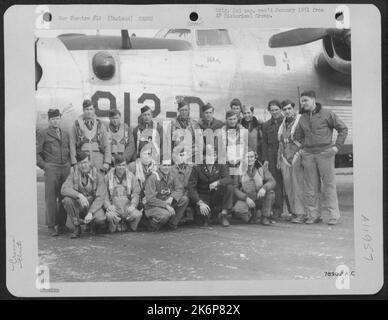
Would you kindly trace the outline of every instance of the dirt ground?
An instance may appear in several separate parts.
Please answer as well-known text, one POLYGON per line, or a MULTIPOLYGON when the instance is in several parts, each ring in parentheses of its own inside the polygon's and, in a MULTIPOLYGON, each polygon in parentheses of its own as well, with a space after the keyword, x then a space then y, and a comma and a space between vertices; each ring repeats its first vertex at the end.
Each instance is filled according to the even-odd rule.
POLYGON ((94 237, 85 232, 80 239, 71 240, 68 234, 55 238, 48 236, 47 228, 44 224, 44 182, 38 182, 38 191, 39 255, 41 264, 46 265, 50 268, 50 279, 54 282, 75 282, 185 280, 269 280, 316 279, 325 278, 325 272, 333 272, 339 264, 345 264, 353 271, 355 267, 354 246, 353 177, 352 173, 337 174, 337 188, 339 196, 340 209, 342 217, 339 224, 335 226, 327 226, 328 217, 323 216, 323 223, 312 225, 295 225, 288 222, 279 222, 271 226, 235 224, 228 228, 224 228, 218 225, 203 227, 192 225, 180 227, 175 231, 99 234, 94 237))

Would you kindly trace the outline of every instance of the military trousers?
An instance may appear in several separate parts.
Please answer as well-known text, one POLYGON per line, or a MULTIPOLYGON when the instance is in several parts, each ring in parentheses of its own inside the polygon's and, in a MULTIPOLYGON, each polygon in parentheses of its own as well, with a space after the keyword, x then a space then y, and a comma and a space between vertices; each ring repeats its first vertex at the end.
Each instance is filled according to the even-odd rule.
POLYGON ((175 211, 175 215, 172 215, 167 209, 159 207, 148 207, 145 211, 145 215, 149 222, 150 226, 152 230, 159 230, 163 225, 167 224, 172 227, 176 228, 180 220, 181 220, 189 202, 188 196, 182 196, 179 201, 178 201, 172 206, 175 211))
POLYGON ((116 209, 116 213, 121 220, 120 221, 111 218, 107 216, 108 226, 110 232, 123 231, 127 231, 129 226, 132 231, 136 231, 139 223, 142 217, 142 212, 137 209, 135 209, 129 213, 127 209, 130 203, 129 200, 125 206, 118 205, 114 205, 116 209))
POLYGON ((62 203, 61 189, 62 185, 66 179, 69 174, 70 170, 70 163, 61 165, 61 164, 46 163, 44 170, 45 180, 45 222, 48 227, 61 226, 65 226, 67 218, 67 216, 62 203))
POLYGON ((284 191, 289 201, 291 212, 294 216, 302 218, 306 216, 304 198, 304 175, 302 163, 300 157, 298 157, 293 164, 288 163, 284 158, 280 161, 280 166, 283 178, 284 191))
MULTIPOLYGON (((88 212, 89 207, 81 207, 79 201, 70 197, 64 197, 63 202, 64 207, 69 218, 72 222, 75 228, 84 223, 84 219, 88 212)), ((105 226, 106 222, 106 218, 104 210, 101 208, 94 213, 92 222, 95 227, 101 227, 105 226)), ((91 197, 87 197, 89 202, 89 206, 95 200, 91 197)))
POLYGON ((283 203, 284 199, 283 188, 283 181, 282 172, 277 167, 277 154, 278 150, 274 146, 270 146, 268 149, 268 168, 274 178, 276 182, 276 185, 274 189, 275 195, 275 199, 273 207, 274 215, 276 217, 280 217, 283 212, 283 203))
MULTIPOLYGON (((226 186, 218 188, 217 190, 213 190, 208 193, 199 193, 200 199, 204 202, 210 207, 211 211, 209 218, 218 219, 217 214, 224 210, 228 210, 232 209, 233 205, 233 199, 234 189, 232 184, 226 186)), ((195 209, 196 220, 200 220, 204 220, 205 218, 200 212, 199 206, 196 204, 195 209)), ((198 221, 203 222, 205 221, 198 221)))
POLYGON ((317 219, 323 214, 327 214, 332 219, 339 219, 340 215, 337 194, 335 176, 335 168, 334 164, 335 152, 331 147, 319 153, 311 153, 303 151, 301 153, 302 164, 304 169, 304 187, 306 208, 308 217, 312 219, 317 219))
POLYGON ((255 210, 261 210, 261 216, 266 217, 270 217, 273 204, 275 200, 275 191, 271 190, 266 192, 265 196, 256 200, 255 203, 256 207, 250 210, 246 201, 238 200, 235 204, 232 210, 234 217, 247 223, 251 220, 252 216, 256 215, 255 210))

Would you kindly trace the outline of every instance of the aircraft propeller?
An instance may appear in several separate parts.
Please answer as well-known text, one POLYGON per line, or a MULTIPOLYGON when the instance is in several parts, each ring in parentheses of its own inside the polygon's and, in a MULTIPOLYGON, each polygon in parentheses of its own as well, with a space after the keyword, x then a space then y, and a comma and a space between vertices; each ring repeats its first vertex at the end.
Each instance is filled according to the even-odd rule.
POLYGON ((323 28, 298 28, 287 31, 278 33, 272 36, 269 40, 269 47, 274 48, 293 46, 301 45, 316 41, 324 38, 328 36, 334 37, 338 38, 342 40, 350 47, 351 34, 350 36, 350 29, 323 28))

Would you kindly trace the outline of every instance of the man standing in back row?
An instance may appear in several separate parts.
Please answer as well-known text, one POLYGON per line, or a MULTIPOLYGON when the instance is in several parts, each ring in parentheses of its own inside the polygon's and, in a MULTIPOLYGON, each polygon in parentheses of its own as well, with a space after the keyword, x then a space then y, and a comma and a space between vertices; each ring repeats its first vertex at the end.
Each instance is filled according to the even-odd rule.
POLYGON ((67 216, 62 203, 61 188, 69 173, 70 169, 70 146, 68 133, 60 128, 61 116, 59 109, 48 109, 48 115, 49 127, 37 133, 36 148, 37 166, 44 170, 45 180, 45 194, 46 216, 46 222, 51 236, 57 236, 65 231, 66 218, 67 216))
POLYGON ((335 155, 344 143, 347 136, 348 131, 347 127, 334 112, 322 108, 321 104, 316 103, 316 95, 314 91, 310 90, 302 93, 300 98, 303 112, 295 133, 295 137, 302 145, 300 152, 304 173, 305 200, 308 217, 306 221, 307 225, 321 222, 321 215, 322 211, 329 214, 329 218, 328 224, 333 225, 337 224, 340 217, 336 188, 334 164, 335 155), (334 128, 339 133, 334 145, 332 141, 334 128), (319 207, 319 198, 320 189, 322 194, 320 208, 319 207))
POLYGON ((100 120, 95 116, 95 108, 90 100, 83 100, 83 113, 76 121, 70 133, 70 144, 71 164, 74 165, 77 163, 77 154, 84 152, 88 152, 92 165, 94 166, 99 170, 105 172, 110 168, 111 160, 111 150, 108 135, 106 128, 100 120))
POLYGON ((278 137, 278 131, 280 126, 283 121, 283 116, 281 112, 281 103, 277 100, 273 100, 268 103, 268 110, 271 114, 272 118, 265 122, 263 126, 262 153, 262 157, 264 161, 264 166, 268 167, 272 175, 275 179, 276 183, 275 192, 275 202, 273 206, 273 217, 275 221, 280 218, 283 212, 283 184, 281 171, 277 167, 277 161, 279 144, 278 137))
POLYGON ((115 157, 122 155, 127 164, 131 162, 131 161, 135 159, 135 144, 133 135, 132 131, 126 123, 121 120, 121 114, 119 110, 115 109, 110 111, 109 114, 110 121, 107 129, 108 133, 109 140, 111 147, 112 161, 112 165, 114 165, 115 157))

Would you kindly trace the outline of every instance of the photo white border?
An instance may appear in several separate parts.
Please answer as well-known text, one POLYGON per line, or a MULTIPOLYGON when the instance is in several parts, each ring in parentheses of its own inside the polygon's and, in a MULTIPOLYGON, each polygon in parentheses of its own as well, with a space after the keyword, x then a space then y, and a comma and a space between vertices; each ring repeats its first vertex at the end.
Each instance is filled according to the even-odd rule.
MULTIPOLYGON (((383 207, 382 135, 381 52, 381 18, 379 10, 373 5, 363 5, 345 4, 349 9, 351 19, 350 23, 352 35, 352 94, 353 116, 354 184, 354 211, 356 275, 350 279, 350 289, 337 290, 334 280, 210 281, 116 282, 86 283, 51 283, 51 291, 40 291, 36 288, 38 257, 36 168, 35 163, 35 137, 34 38, 37 6, 17 5, 10 7, 4 15, 5 103, 6 237, 7 287, 11 294, 20 297, 101 296, 205 296, 236 295, 288 295, 373 294, 379 291, 383 284, 383 207), (373 261, 368 261, 370 250, 367 245, 373 248, 373 261)), ((268 28, 335 27, 334 15, 337 5, 302 4, 298 5, 227 6, 223 5, 152 5, 142 6, 120 5, 47 5, 54 17, 49 29, 130 29, 186 28, 194 25, 188 19, 190 12, 195 11, 200 15, 200 27, 209 28, 235 27, 240 28, 268 28), (273 15, 272 19, 215 19, 216 7, 259 7, 288 8, 309 7, 324 8, 324 13, 308 14, 292 19, 286 14, 273 15), (127 23, 60 22, 55 19, 56 15, 115 15, 126 10, 134 17, 154 15, 154 22, 133 22, 129 28, 127 23)))

